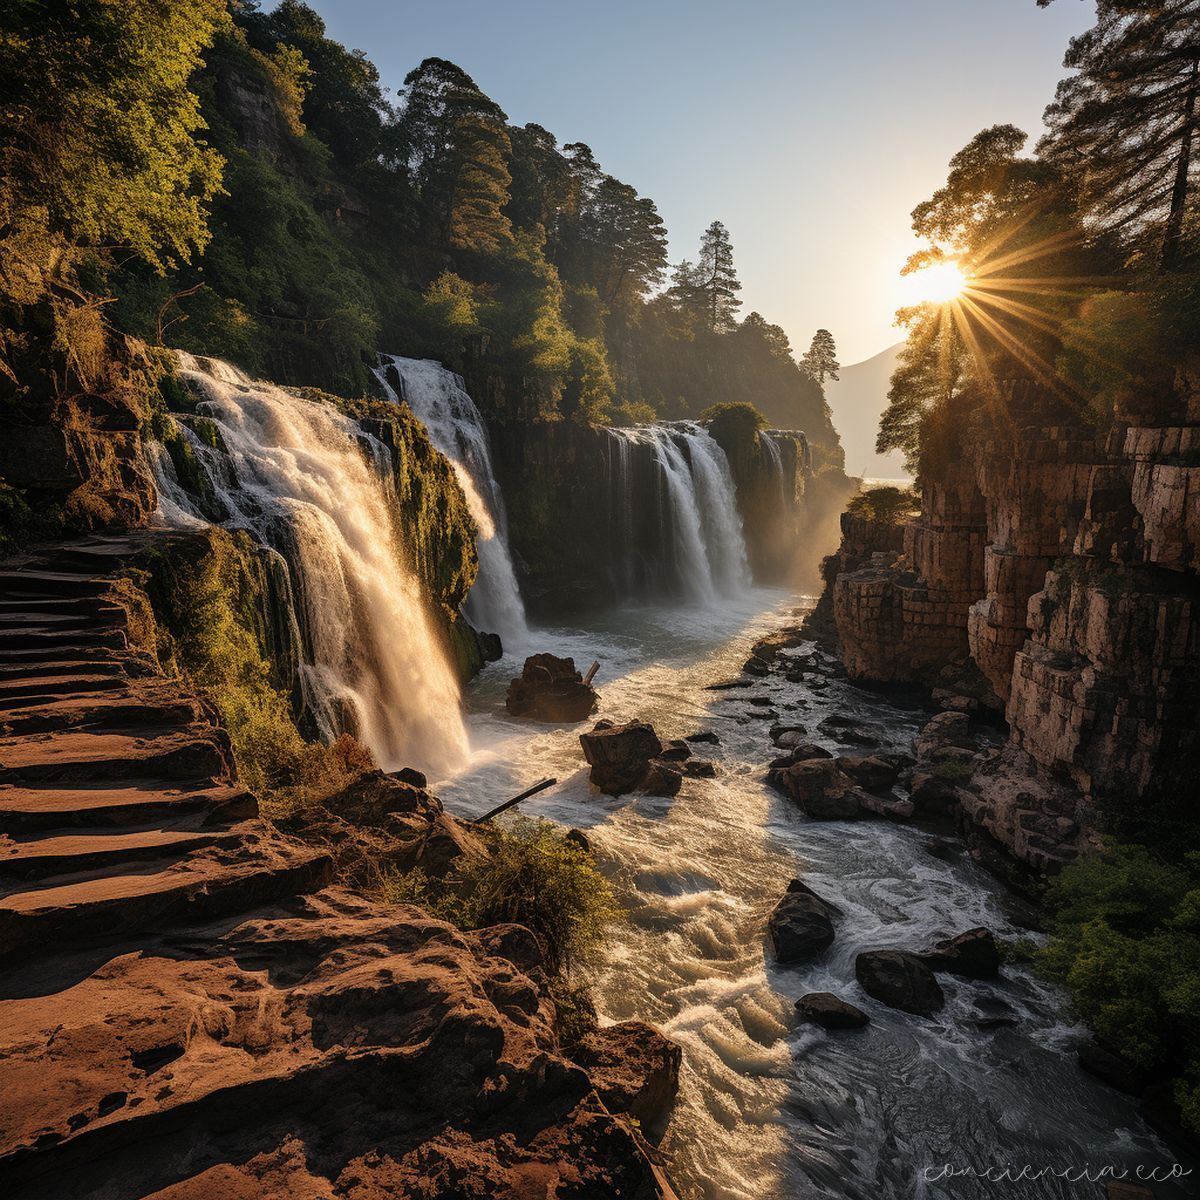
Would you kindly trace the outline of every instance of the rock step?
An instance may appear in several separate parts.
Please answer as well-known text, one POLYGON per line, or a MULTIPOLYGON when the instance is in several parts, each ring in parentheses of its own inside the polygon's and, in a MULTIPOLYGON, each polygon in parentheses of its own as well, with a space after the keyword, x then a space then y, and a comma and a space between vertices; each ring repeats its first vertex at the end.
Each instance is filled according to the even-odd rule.
POLYGON ((0 827, 10 834, 78 827, 146 825, 195 817, 208 823, 232 823, 256 816, 259 808, 253 794, 235 784, 213 786, 198 782, 172 787, 157 781, 135 781, 122 784, 101 784, 91 787, 46 787, 30 788, 0 785, 0 827))
POLYGON ((55 645, 17 646, 11 648, 0 646, 0 666, 17 667, 36 665, 43 668, 49 665, 73 662, 93 663, 98 662, 110 662, 125 663, 128 648, 123 645, 119 647, 90 643, 83 639, 78 638, 55 645))
POLYGON ((107 592, 111 582, 92 573, 80 573, 41 569, 8 568, 0 571, 0 594, 11 596, 34 596, 50 600, 65 598, 93 597, 98 598, 107 592))
POLYGON ((135 674, 141 674, 138 663, 116 657, 92 660, 65 660, 48 663, 33 661, 25 663, 0 663, 0 690, 12 683, 39 682, 43 680, 73 676, 104 676, 125 677, 135 674))
POLYGON ((0 624, 0 652, 18 650, 35 650, 39 652, 64 646, 82 646, 123 650, 129 648, 124 630, 119 628, 106 629, 97 625, 81 626, 69 629, 62 629, 46 626, 10 629, 0 624))
POLYGON ((0 679, 0 713, 41 703, 49 704, 74 698, 127 691, 129 681, 119 674, 87 674, 22 677, 11 681, 0 679))
POLYGON ((6 630, 37 628, 51 629, 56 631, 70 629, 94 629, 119 627, 125 618, 124 610, 114 605, 98 605, 91 609, 55 609, 39 607, 36 602, 6 602, 0 608, 0 627, 6 630))
POLYGON ((94 596, 52 596, 38 597, 23 595, 15 597, 5 594, 5 598, 0 599, 0 619, 6 619, 9 614, 19 615, 29 613, 50 616, 70 616, 82 619, 96 617, 120 619, 125 611, 105 594, 94 596))
POLYGON ((107 730, 135 727, 164 727, 174 725, 188 725, 205 720, 204 707, 198 699, 167 692, 157 702, 153 697, 153 689, 126 689, 51 699, 41 703, 10 705, 0 692, 0 722, 13 736, 70 729, 107 730))
POLYGON ((205 734, 169 729, 97 733, 69 731, 0 739, 0 783, 22 783, 118 780, 130 780, 157 776, 165 780, 228 779, 231 771, 227 734, 222 730, 205 730, 205 734))
POLYGON ((110 870, 15 892, 0 899, 0 953, 58 952, 65 941, 110 940, 160 929, 183 922, 206 920, 240 912, 296 894, 319 890, 332 876, 332 859, 326 854, 271 838, 246 835, 234 847, 210 846, 168 864, 151 864, 139 870, 110 870))
POLYGON ((216 830, 174 830, 150 829, 133 832, 91 831, 44 837, 22 842, 0 838, 0 875, 14 879, 28 880, 104 869, 126 863, 180 857, 195 850, 214 845, 235 845, 240 839, 239 833, 216 830))

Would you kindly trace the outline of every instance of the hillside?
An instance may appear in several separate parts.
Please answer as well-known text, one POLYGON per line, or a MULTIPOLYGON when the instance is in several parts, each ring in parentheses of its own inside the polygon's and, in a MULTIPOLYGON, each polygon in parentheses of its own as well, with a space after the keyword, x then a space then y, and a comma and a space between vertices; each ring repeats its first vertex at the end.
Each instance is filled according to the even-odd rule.
POLYGON ((895 451, 881 455, 876 453, 875 442, 880 416, 886 405, 890 377, 896 365, 902 343, 898 343, 864 361, 844 367, 839 372, 839 381, 828 381, 825 386, 826 394, 844 450, 847 472, 871 478, 899 478, 908 476, 903 464, 903 455, 895 451))

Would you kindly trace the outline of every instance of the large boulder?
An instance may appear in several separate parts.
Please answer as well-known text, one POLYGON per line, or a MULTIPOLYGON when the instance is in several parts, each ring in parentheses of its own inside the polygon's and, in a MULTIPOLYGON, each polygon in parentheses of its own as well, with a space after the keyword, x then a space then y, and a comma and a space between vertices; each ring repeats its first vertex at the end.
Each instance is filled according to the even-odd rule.
POLYGON ((970 732, 970 722, 967 714, 953 711, 944 711, 931 718, 917 735, 915 745, 916 755, 919 762, 929 759, 936 751, 952 747, 966 749, 975 749, 975 743, 970 732))
POLYGON ((856 818, 860 810, 859 789, 852 779, 839 768, 836 761, 830 758, 819 758, 798 762, 781 770, 779 782, 785 793, 798 803, 807 815, 816 819, 840 820, 856 818))
POLYGON ((781 963, 797 963, 813 958, 831 945, 834 939, 832 918, 837 912, 836 908, 798 880, 794 880, 768 919, 768 930, 777 960, 781 963))
POLYGON ((921 1016, 930 1016, 944 1006, 944 995, 931 970, 918 956, 904 951, 888 950, 872 950, 860 953, 856 958, 855 971, 857 980, 868 994, 888 1005, 921 1016))
POLYGON ((975 979, 993 979, 999 972, 1001 961, 1000 951, 991 932, 982 927, 977 927, 951 938, 941 940, 919 956, 933 971, 943 971, 975 979))
POLYGON ((586 760, 591 767, 590 780, 602 791, 611 795, 619 795, 635 790, 646 776, 651 760, 660 757, 663 747, 653 728, 648 723, 635 721, 620 725, 601 720, 590 732, 578 736, 586 760))
POLYGON ((521 675, 510 683, 506 699, 506 709, 511 715, 549 723, 582 721, 596 709, 599 699, 597 691, 584 681, 572 658, 561 658, 543 652, 526 658, 521 675))
POLYGON ((861 1028, 869 1023, 869 1016, 864 1011, 828 992, 809 993, 795 1002, 795 1007, 801 1020, 831 1030, 839 1030, 861 1028))
POLYGON ((586 1037, 572 1056, 586 1071, 609 1112, 633 1116, 644 1128, 658 1125, 668 1113, 677 1095, 682 1054, 681 1047, 650 1025, 637 1021, 627 1021, 598 1029, 586 1037))
POLYGON ((840 755, 836 760, 839 768, 861 786, 870 791, 886 791, 895 785, 899 777, 902 764, 898 757, 878 755, 840 755))

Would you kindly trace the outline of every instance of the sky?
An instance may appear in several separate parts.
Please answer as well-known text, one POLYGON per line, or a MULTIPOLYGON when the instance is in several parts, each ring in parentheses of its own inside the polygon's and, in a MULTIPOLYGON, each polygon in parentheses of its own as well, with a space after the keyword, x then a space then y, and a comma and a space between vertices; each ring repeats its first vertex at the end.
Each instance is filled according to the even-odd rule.
POLYGON ((307 0, 326 19, 328 35, 371 57, 394 95, 412 67, 428 56, 446 57, 463 67, 516 123, 538 122, 564 142, 587 142, 604 169, 654 199, 670 233, 671 262, 694 257, 701 232, 715 218, 729 227, 742 288, 743 314, 755 309, 785 329, 798 355, 819 326, 833 331, 842 363, 860 362, 901 339, 893 311, 909 298, 898 271, 917 243, 908 225, 911 209, 944 182, 948 159, 981 129, 997 123, 1014 123, 1037 138, 1069 38, 1093 23, 1093 0, 1059 0, 1043 10, 1032 0, 357 0, 307 0))

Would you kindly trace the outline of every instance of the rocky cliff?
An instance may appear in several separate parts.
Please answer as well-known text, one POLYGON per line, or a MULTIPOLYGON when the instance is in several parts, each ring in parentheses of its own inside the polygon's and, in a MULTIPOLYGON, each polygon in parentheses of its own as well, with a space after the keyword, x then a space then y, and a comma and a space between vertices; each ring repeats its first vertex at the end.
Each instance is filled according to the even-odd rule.
POLYGON ((1181 372, 1174 394, 1127 405, 1109 428, 1096 430, 1077 422, 1040 423, 1033 415, 1056 407, 1030 386, 1010 388, 1004 403, 1008 415, 959 462, 932 473, 925 482, 920 515, 901 530, 873 531, 845 518, 843 544, 831 573, 834 619, 847 668, 855 679, 927 683, 942 702, 1003 713, 1009 738, 959 791, 962 821, 979 846, 992 843, 1036 871, 1052 870, 1090 844, 1099 825, 1153 819, 1164 799, 1178 795, 1200 735, 1197 548, 1200 476, 1200 381, 1181 372))

